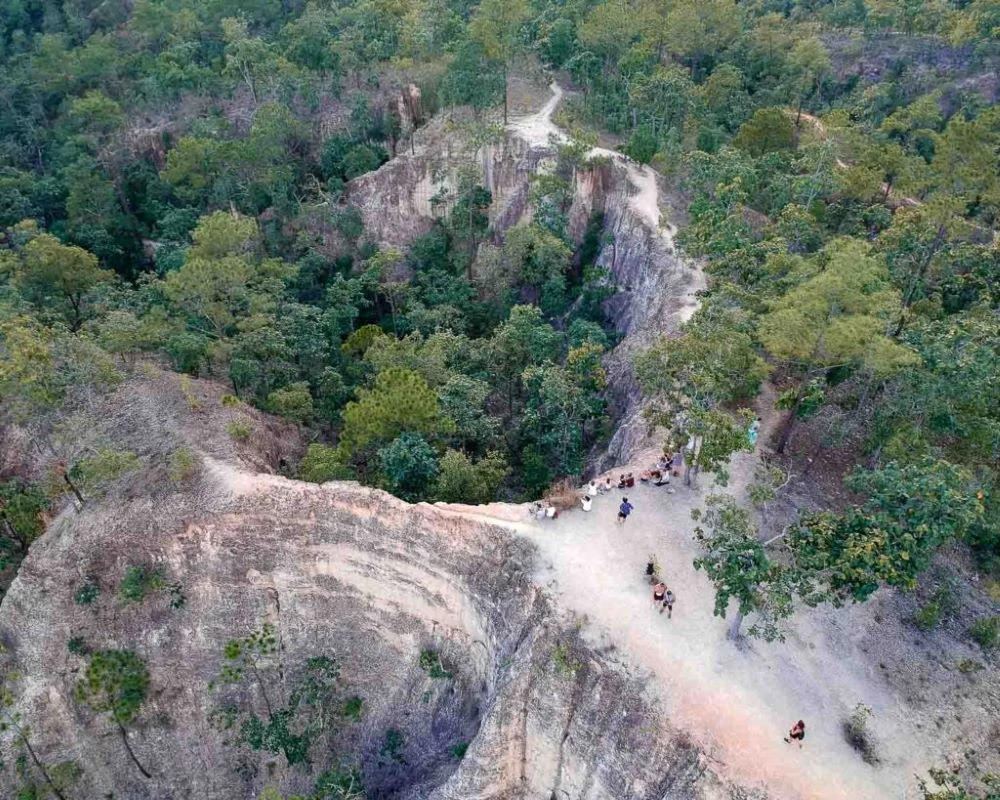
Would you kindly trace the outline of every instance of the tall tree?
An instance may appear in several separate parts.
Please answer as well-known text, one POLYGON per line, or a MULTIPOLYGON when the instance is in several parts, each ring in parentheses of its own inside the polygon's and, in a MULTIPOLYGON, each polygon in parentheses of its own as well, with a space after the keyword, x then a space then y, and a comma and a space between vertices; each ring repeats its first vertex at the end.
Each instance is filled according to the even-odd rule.
POLYGON ((502 63, 504 88, 504 124, 508 122, 508 72, 514 56, 521 44, 521 31, 528 18, 529 9, 527 0, 481 0, 469 22, 469 36, 481 45, 487 57, 502 63))

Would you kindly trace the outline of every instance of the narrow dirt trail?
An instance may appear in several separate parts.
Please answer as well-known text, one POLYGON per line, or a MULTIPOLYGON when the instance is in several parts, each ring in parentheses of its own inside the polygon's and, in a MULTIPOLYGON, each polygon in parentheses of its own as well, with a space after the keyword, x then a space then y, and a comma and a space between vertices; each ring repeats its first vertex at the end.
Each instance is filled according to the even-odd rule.
MULTIPOLYGON (((624 169, 633 190, 628 199, 629 206, 642 221, 652 234, 662 239, 668 251, 674 249, 674 226, 662 218, 658 177, 655 171, 647 165, 639 164, 621 153, 607 148, 595 147, 588 152, 588 158, 601 157, 609 159, 624 169)), ((570 137, 553 122, 552 117, 566 92, 554 81, 550 85, 551 97, 537 113, 511 120, 507 129, 535 147, 543 147, 570 141, 570 137)), ((682 321, 688 321, 698 307, 697 293, 705 288, 706 282, 704 272, 699 265, 693 262, 692 279, 686 293, 679 316, 682 321)))

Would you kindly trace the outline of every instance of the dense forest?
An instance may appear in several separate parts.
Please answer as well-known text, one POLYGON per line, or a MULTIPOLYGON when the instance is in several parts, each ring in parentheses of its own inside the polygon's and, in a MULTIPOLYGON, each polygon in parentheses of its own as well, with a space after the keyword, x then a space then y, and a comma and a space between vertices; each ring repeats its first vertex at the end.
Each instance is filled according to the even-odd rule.
POLYGON ((842 2, 690 0, 360 0, 356 2, 3 0, 0 10, 0 229, 0 390, 4 423, 27 426, 59 456, 57 482, 37 483, 9 474, 0 487, 4 563, 15 565, 42 529, 42 509, 128 467, 129 453, 75 454, 65 435, 76 403, 113 387, 143 358, 230 383, 233 396, 299 425, 312 443, 296 474, 306 479, 356 478, 404 497, 472 502, 538 497, 554 480, 583 473, 588 457, 611 433, 602 360, 617 339, 603 304, 617 287, 595 263, 600 236, 568 237, 565 215, 575 174, 598 135, 658 170, 688 212, 678 240, 689 257, 705 258, 711 283, 691 324, 636 358, 636 374, 659 408, 686 411, 661 420, 703 440, 706 467, 719 468, 744 444, 738 410, 771 380, 784 421, 776 452, 805 459, 795 439, 849 455, 847 487, 859 504, 805 516, 787 533, 802 567, 821 575, 835 597, 861 599, 883 584, 908 587, 941 544, 958 536, 971 544, 987 569, 1000 570, 1000 353, 1000 255, 996 243, 1000 196, 1000 108, 994 106, 1000 15, 996 0, 857 0, 842 2), (555 170, 536 179, 532 220, 496 236, 489 226, 490 194, 476 170, 465 172, 431 230, 405 252, 378 248, 344 194, 348 184, 411 146, 415 128, 446 108, 471 107, 473 135, 492 137, 508 111, 508 80, 531 63, 549 70, 573 90, 557 116, 579 141, 560 147, 555 170), (397 97, 410 82, 420 89, 421 114, 400 114, 397 97))

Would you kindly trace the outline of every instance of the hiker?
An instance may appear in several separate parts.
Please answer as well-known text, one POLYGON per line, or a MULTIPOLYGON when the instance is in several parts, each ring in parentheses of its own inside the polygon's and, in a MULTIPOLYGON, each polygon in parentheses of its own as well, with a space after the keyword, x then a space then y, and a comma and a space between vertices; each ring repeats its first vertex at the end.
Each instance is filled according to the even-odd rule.
POLYGON ((618 484, 618 488, 621 489, 626 488, 626 478, 625 474, 621 474, 619 480, 618 484))
POLYGON ((804 739, 805 727, 803 720, 799 720, 791 728, 788 736, 783 739, 787 743, 791 743, 792 740, 798 740, 800 748, 802 747, 802 743, 804 739))
POLYGON ((582 510, 585 512, 591 511, 592 505, 592 497, 588 494, 581 497, 582 510))
POLYGON ((664 609, 666 609, 668 613, 668 619, 672 618, 672 608, 675 601, 675 596, 671 590, 667 589, 662 601, 662 605, 659 613, 662 615, 664 609))
POLYGON ((546 518, 551 519, 558 517, 558 511, 554 506, 550 505, 545 508, 545 514, 546 518))
POLYGON ((624 524, 630 514, 633 510, 633 506, 629 502, 627 497, 623 497, 623 501, 620 505, 617 517, 618 524, 624 524))
POLYGON ((592 480, 587 488, 587 495, 591 498, 598 496, 599 491, 598 487, 595 481, 592 480))
POLYGON ((604 494, 612 490, 613 488, 610 476, 603 481, 600 481, 597 485, 598 494, 604 494))
POLYGON ((761 423, 761 418, 758 416, 751 424, 748 430, 748 437, 750 444, 754 447, 756 447, 761 423))
POLYGON ((632 488, 635 484, 635 480, 631 472, 627 474, 625 481, 627 488, 632 488))
POLYGON ((656 568, 655 561, 655 556, 650 555, 646 566, 645 573, 650 583, 652 584, 656 582, 655 577, 656 568))
POLYGON ((606 482, 604 486, 604 492, 611 492, 613 489, 612 480, 610 476, 606 477, 606 482))
POLYGON ((665 584, 659 581, 653 588, 653 602, 655 606, 663 602, 665 595, 668 590, 665 584))
POLYGON ((545 511, 544 507, 540 502, 536 502, 531 506, 528 513, 537 519, 542 521, 545 517, 545 511))

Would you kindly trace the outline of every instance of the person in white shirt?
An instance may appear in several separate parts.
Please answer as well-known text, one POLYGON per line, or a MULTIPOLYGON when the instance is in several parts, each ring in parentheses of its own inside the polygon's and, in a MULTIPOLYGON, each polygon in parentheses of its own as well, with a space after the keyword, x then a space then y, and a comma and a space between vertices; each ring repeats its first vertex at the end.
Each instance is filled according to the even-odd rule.
POLYGON ((592 497, 588 494, 581 497, 582 507, 583 511, 587 512, 591 511, 592 505, 592 497))

